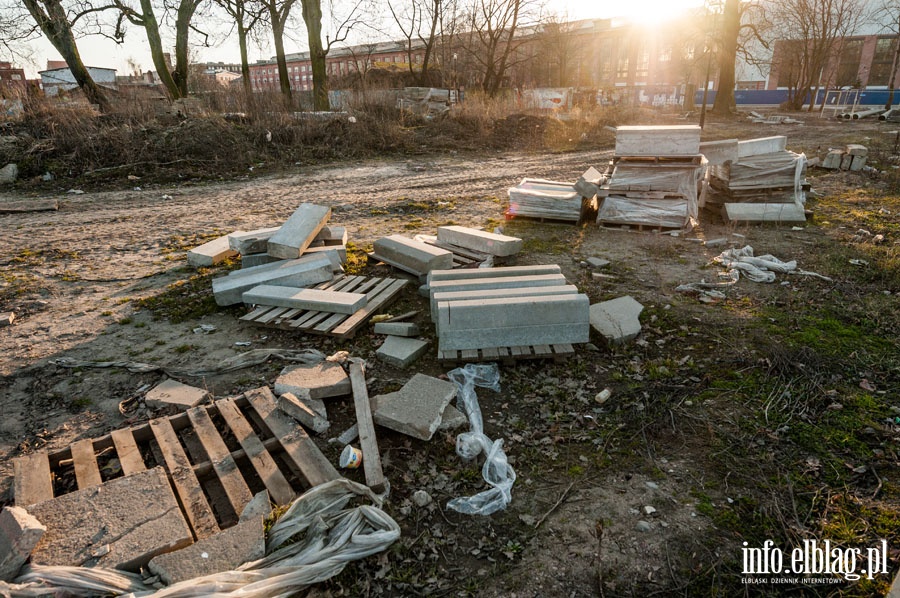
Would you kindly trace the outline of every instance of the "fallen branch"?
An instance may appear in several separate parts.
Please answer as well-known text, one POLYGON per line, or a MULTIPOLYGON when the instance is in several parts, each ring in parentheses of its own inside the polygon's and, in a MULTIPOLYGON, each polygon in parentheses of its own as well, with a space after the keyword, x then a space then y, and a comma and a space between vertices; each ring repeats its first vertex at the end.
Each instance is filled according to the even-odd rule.
POLYGON ((537 529, 546 519, 550 515, 560 506, 565 499, 572 488, 576 482, 573 481, 566 489, 554 505, 535 523, 534 528, 537 529))

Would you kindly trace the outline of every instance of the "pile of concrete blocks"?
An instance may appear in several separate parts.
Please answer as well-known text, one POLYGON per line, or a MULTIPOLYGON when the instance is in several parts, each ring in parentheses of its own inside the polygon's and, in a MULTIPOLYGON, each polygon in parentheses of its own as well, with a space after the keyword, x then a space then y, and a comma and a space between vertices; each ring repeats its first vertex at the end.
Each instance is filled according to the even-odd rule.
POLYGON ((450 250, 444 249, 401 235, 396 234, 376 240, 373 246, 373 251, 369 256, 372 260, 382 262, 403 271, 422 278, 434 269, 453 269, 453 254, 450 250))
POLYGON ((716 151, 729 157, 710 167, 710 185, 712 193, 707 198, 707 207, 721 209, 723 219, 727 222, 806 222, 804 206, 808 187, 805 176, 807 162, 805 154, 799 154, 786 150, 786 136, 774 136, 741 141, 721 142, 731 147, 718 147, 716 151))
POLYGON ((523 246, 523 240, 519 238, 461 226, 442 226, 437 229, 436 241, 452 248, 460 248, 499 258, 510 257, 520 252, 523 246))
POLYGON ((583 201, 581 193, 576 190, 573 183, 537 179, 525 178, 516 186, 508 189, 509 205, 505 214, 508 219, 522 217, 577 222, 581 219, 583 201))
POLYGON ((597 224, 612 225, 645 226, 674 229, 690 227, 697 221, 701 199, 699 191, 706 176, 706 163, 699 151, 700 141, 700 127, 695 125, 671 126, 625 126, 616 128, 616 151, 607 182, 599 190, 598 197, 602 199, 597 216, 597 224))
POLYGON ((436 327, 439 353, 462 350, 526 346, 584 343, 589 341, 589 302, 586 295, 579 294, 576 287, 568 285, 558 265, 540 265, 459 270, 432 271, 429 275, 427 287, 430 303, 432 320, 436 327))
POLYGON ((830 149, 824 160, 820 163, 822 168, 855 171, 860 171, 865 166, 867 158, 868 151, 865 146, 858 144, 850 144, 842 149, 830 149))

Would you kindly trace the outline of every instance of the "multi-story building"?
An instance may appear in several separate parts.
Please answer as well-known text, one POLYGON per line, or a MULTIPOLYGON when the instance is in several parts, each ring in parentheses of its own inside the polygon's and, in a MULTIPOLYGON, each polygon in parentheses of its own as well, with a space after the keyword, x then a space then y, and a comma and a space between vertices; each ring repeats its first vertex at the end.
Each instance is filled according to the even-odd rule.
POLYGON ((15 67, 9 62, 0 62, 0 97, 15 97, 20 95, 27 90, 27 84, 24 69, 15 67))

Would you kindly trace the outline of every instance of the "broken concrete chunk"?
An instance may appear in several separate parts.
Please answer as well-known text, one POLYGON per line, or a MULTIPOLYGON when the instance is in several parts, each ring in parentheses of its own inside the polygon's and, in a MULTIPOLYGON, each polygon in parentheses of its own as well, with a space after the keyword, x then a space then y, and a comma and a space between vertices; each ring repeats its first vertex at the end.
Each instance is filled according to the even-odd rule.
POLYGON ((245 506, 240 515, 239 519, 239 523, 253 520, 260 517, 264 519, 270 515, 272 510, 272 506, 268 490, 262 490, 254 496, 252 500, 245 506))
POLYGON ((346 227, 335 225, 329 225, 323 227, 316 236, 313 243, 321 242, 327 245, 338 245, 345 246, 348 241, 348 233, 346 227))
POLYGON ((453 267, 453 254, 449 251, 442 249, 399 235, 393 235, 376 240, 373 247, 373 254, 375 258, 405 271, 419 275, 438 269, 449 269, 453 267))
POLYGON ((417 339, 394 336, 388 336, 382 345, 376 352, 376 356, 387 364, 400 368, 404 368, 408 366, 424 354, 427 348, 429 342, 417 339))
POLYGON ((373 398, 373 418, 377 424, 422 440, 429 440, 441 424, 444 412, 452 399, 456 396, 457 388, 454 383, 417 373, 398 391, 373 398))
POLYGON ((161 408, 175 406, 182 410, 186 410, 199 404, 209 396, 209 392, 203 389, 183 384, 173 379, 169 379, 162 382, 146 393, 145 398, 146 405, 151 408, 161 408))
POLYGON ((866 157, 868 153, 867 147, 859 144, 848 144, 846 147, 846 153, 852 156, 861 156, 866 157))
POLYGON ((864 155, 853 155, 850 165, 849 170, 853 171, 857 171, 862 170, 866 163, 867 157, 864 155))
POLYGON ((214 265, 221 262, 230 257, 235 257, 238 253, 230 248, 228 236, 222 236, 192 249, 187 252, 187 260, 188 264, 196 267, 202 267, 214 265))
POLYGON ((849 170, 853 160, 853 156, 846 153, 842 155, 840 166, 840 170, 849 170))
POLYGON ((451 431, 463 427, 469 423, 467 417, 453 405, 447 405, 442 416, 441 422, 438 428, 438 431, 451 431))
POLYGON ((0 327, 8 326, 12 324, 15 318, 15 312, 6 312, 4 313, 0 313, 0 327))
POLYGON ((608 260, 596 257, 590 257, 585 260, 590 267, 595 268, 602 268, 608 266, 611 262, 608 260))
POLYGON ((331 215, 331 208, 305 203, 300 205, 276 233, 269 238, 267 246, 267 254, 284 259, 297 259, 311 243, 325 225, 331 215))
POLYGON ((21 568, 30 556, 33 550, 44 534, 46 527, 24 509, 20 507, 4 507, 0 513, 0 581, 10 581, 16 577, 21 568))
POLYGON ((251 254, 266 253, 268 239, 278 231, 280 227, 271 228, 259 229, 247 232, 241 231, 237 231, 228 235, 230 248, 238 252, 243 256, 251 254))
POLYGON ((276 395, 291 393, 302 399, 307 392, 311 399, 318 399, 351 394, 351 382, 342 366, 338 363, 328 362, 322 362, 314 365, 291 366, 284 368, 276 380, 274 386, 274 391, 276 395))
POLYGON ((375 334, 381 334, 405 337, 414 337, 419 336, 420 332, 419 326, 411 322, 377 322, 374 327, 375 334))
POLYGON ((511 256, 522 250, 523 240, 519 238, 498 234, 460 226, 440 226, 437 231, 437 240, 464 248, 499 257, 511 256))
POLYGON ((306 427, 312 430, 318 434, 322 434, 328 429, 330 425, 328 421, 291 393, 282 393, 277 400, 277 405, 278 409, 285 413, 306 427))
POLYGON ((592 327, 606 338, 610 344, 621 344, 633 340, 641 331, 639 316, 643 309, 641 304, 629 296, 625 296, 590 306, 590 322, 592 327))
POLYGON ((255 517, 198 542, 186 548, 153 558, 147 567, 164 582, 169 585, 186 580, 235 569, 244 563, 261 559, 265 554, 265 538, 262 517, 255 517))
POLYGON ((47 531, 32 553, 31 562, 40 565, 97 566, 137 571, 153 557, 192 544, 192 534, 182 514, 165 472, 161 466, 143 472, 111 480, 100 485, 57 497, 27 507, 27 511, 45 525, 47 531))

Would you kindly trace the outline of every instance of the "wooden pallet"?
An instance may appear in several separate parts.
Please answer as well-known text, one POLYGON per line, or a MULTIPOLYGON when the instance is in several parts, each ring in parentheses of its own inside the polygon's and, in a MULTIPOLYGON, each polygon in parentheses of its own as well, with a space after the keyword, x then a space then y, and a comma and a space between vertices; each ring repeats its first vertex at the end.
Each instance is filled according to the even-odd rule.
POLYGON ((681 166, 698 166, 702 163, 703 155, 687 155, 685 156, 614 156, 612 163, 616 164, 622 163, 631 166, 656 166, 660 165, 681 166))
POLYGON ((570 344, 556 344, 554 345, 546 345, 524 346, 445 351, 438 351, 438 361, 444 364, 459 364, 471 362, 499 362, 505 365, 511 365, 518 361, 524 360, 549 359, 560 362, 574 354, 574 347, 570 344))
POLYGON ((286 505, 308 488, 341 477, 300 425, 276 409, 275 399, 268 388, 261 388, 236 398, 222 399, 209 406, 196 407, 178 415, 155 419, 136 427, 118 430, 100 438, 79 440, 61 451, 36 453, 15 459, 14 497, 16 505, 27 506, 73 491, 97 486, 108 480, 130 475, 161 465, 166 470, 186 519, 197 539, 205 538, 237 523, 242 510, 257 492, 266 489, 275 504, 286 505), (63 488, 64 481, 72 479, 74 473, 75 485, 63 488))
POLYGON ((394 301, 399 293, 409 281, 396 279, 345 275, 338 277, 331 282, 318 285, 315 289, 359 293, 364 293, 367 298, 366 306, 352 314, 341 314, 283 307, 259 306, 241 318, 241 320, 268 327, 313 334, 333 336, 342 339, 351 338, 359 328, 371 317, 394 301))
POLYGON ((609 222, 598 222, 598 227, 608 230, 631 232, 638 232, 642 233, 647 232, 666 233, 683 230, 685 226, 669 226, 653 225, 645 223, 631 223, 609 222))

